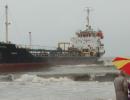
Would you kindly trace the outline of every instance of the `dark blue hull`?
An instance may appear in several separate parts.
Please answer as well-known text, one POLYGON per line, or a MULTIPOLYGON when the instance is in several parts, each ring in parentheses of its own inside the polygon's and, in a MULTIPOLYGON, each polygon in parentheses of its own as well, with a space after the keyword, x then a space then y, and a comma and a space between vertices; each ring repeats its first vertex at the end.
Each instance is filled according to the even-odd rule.
MULTIPOLYGON (((98 64, 103 62, 97 60, 101 57, 93 56, 88 57, 86 56, 82 56, 74 55, 76 56, 63 55, 58 56, 56 55, 43 55, 46 53, 36 53, 36 55, 34 55, 31 53, 31 49, 15 47, 17 46, 14 44, 0 43, 0 72, 12 72, 23 71, 34 70, 50 66, 51 67, 55 65, 71 65, 88 64, 98 64)), ((40 52, 42 51, 38 51, 36 52, 40 52)))

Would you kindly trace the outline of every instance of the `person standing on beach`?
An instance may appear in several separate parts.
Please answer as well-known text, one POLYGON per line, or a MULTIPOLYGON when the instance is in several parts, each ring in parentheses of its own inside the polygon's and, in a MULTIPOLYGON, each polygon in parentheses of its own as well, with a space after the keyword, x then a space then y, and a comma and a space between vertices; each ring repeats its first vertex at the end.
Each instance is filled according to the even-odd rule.
POLYGON ((115 90, 116 96, 116 100, 128 100, 128 84, 127 80, 126 75, 123 71, 121 71, 118 76, 118 77, 115 78, 114 83, 115 90))
POLYGON ((130 100, 130 82, 128 82, 128 100, 130 100))

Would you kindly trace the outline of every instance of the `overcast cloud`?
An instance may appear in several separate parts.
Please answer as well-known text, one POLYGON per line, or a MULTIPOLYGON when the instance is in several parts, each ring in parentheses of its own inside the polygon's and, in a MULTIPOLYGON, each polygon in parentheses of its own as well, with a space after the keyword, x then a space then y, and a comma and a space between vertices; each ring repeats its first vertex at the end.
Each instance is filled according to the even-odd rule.
POLYGON ((129 46, 130 40, 130 10, 129 12, 130 6, 130 0, 0 0, 0 21, 0 27, 1 25, 0 32, 0 37, 1 41, 5 41, 5 29, 4 25, 5 21, 5 16, 4 12, 5 8, 4 9, 5 4, 8 4, 9 8, 9 19, 11 23, 9 27, 9 40, 13 42, 13 43, 22 44, 29 44, 28 32, 32 32, 32 40, 33 40, 32 44, 35 45, 49 46, 49 47, 53 46, 56 47, 58 42, 61 41, 69 41, 71 37, 73 37, 74 36, 76 31, 85 29, 86 19, 86 13, 84 9, 86 7, 90 7, 92 8, 91 17, 91 23, 94 28, 100 28, 104 33, 104 37, 105 37, 103 41, 105 46, 106 54, 103 56, 130 56, 130 44, 129 46))

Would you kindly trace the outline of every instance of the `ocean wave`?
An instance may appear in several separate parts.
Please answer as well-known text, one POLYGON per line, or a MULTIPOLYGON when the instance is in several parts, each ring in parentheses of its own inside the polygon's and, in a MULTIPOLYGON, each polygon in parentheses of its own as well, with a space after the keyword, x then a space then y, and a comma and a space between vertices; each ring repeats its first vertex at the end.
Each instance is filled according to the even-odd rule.
POLYGON ((79 67, 84 67, 95 66, 100 66, 97 64, 89 64, 91 65, 85 64, 82 64, 78 65, 75 66, 79 67))
POLYGON ((112 63, 112 59, 114 58, 110 57, 105 57, 107 58, 102 58, 104 62, 104 66, 112 66, 113 64, 112 63))
POLYGON ((61 77, 57 78, 53 77, 47 78, 39 77, 36 75, 32 75, 24 74, 19 78, 14 80, 14 81, 21 82, 32 82, 36 83, 47 82, 59 82, 72 81, 72 80, 66 77, 61 77))

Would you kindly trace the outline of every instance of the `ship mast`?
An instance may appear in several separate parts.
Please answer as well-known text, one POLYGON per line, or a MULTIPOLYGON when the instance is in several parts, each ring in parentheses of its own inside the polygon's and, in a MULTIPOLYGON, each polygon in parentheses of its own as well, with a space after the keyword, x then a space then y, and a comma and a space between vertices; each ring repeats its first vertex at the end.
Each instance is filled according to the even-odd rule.
POLYGON ((87 29, 90 28, 90 18, 89 20, 90 14, 90 10, 92 10, 88 7, 86 7, 87 15, 87 26, 86 24, 87 29))
POLYGON ((10 42, 8 40, 8 27, 10 23, 8 21, 8 4, 7 6, 6 4, 5 9, 6 21, 5 22, 6 34, 6 43, 10 42))
POLYGON ((31 50, 32 44, 32 39, 31 32, 29 32, 29 44, 31 50))

